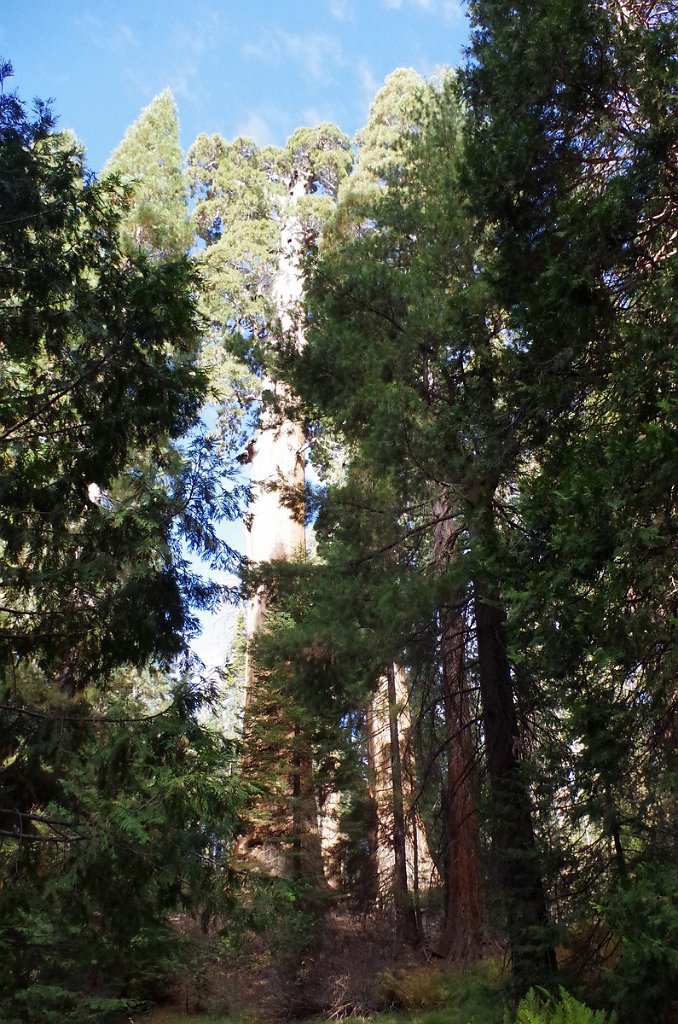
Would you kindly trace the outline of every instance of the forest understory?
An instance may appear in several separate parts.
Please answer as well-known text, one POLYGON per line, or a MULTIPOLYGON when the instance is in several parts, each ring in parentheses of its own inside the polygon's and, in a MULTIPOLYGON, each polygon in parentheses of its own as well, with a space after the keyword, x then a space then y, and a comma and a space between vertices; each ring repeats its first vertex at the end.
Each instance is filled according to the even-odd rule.
MULTIPOLYGON (((593 1012, 566 991, 563 1002, 550 1001, 544 991, 536 1001, 523 1003, 522 1015, 516 1011, 507 952, 498 941, 489 945, 483 956, 472 964, 452 963, 436 956, 428 942, 416 949, 394 938, 393 914, 333 907, 311 926, 306 941, 291 940, 288 923, 281 922, 280 933, 252 937, 237 955, 220 947, 221 928, 214 925, 206 935, 193 920, 175 921, 175 926, 193 942, 199 966, 187 976, 177 977, 152 1010, 134 1014, 135 1022, 146 1019, 154 1024, 257 1022, 368 1020, 383 1024, 492 1024, 544 1022, 575 1024, 604 1024, 605 1014, 593 1012)), ((594 967, 583 973, 579 964, 568 976, 582 1000, 599 1000, 605 970, 613 969, 617 951, 610 948, 594 967)), ((561 980, 568 980, 567 962, 571 967, 582 950, 560 950, 564 968, 561 980)), ((443 924, 441 912, 431 913, 427 924, 433 936, 439 933, 443 924)))
POLYGON ((184 155, 174 97, 166 89, 139 115, 99 176, 87 170, 83 145, 57 127, 50 103, 25 104, 11 89, 12 64, 0 60, 0 1019, 3 1024, 104 1024, 205 1014, 245 1023, 374 1017, 434 1024, 676 1024, 678 1009, 678 577, 678 13, 674 0, 474 0, 469 5, 471 39, 462 67, 427 80, 408 68, 389 74, 354 139, 330 122, 296 129, 283 147, 201 133, 184 155), (209 668, 193 652, 201 613, 213 613, 226 655, 209 668), (247 528, 247 553, 226 542, 234 522, 247 528))

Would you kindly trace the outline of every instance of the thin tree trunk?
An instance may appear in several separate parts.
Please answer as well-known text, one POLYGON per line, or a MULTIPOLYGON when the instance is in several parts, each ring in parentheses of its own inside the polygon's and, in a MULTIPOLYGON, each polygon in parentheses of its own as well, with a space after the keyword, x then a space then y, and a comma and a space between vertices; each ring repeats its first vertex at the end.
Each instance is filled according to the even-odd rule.
POLYGON ((316 796, 313 780, 313 771, 312 758, 308 743, 299 724, 295 722, 294 731, 294 747, 292 759, 293 771, 291 782, 293 797, 293 830, 294 876, 299 880, 315 884, 318 888, 324 888, 324 877, 321 841, 318 823, 318 813, 316 796))
POLYGON ((386 671, 388 691, 391 771, 393 806, 394 893, 394 899, 400 934, 407 941, 415 944, 419 939, 416 916, 413 902, 409 899, 407 868, 407 843, 403 794, 403 779, 400 752, 400 740, 398 726, 398 708, 395 669, 391 664, 386 671))
POLYGON ((379 904, 384 894, 384 879, 388 876, 391 857, 390 845, 384 835, 384 804, 388 802, 388 793, 390 793, 390 779, 385 767, 382 763, 379 718, 376 706, 376 696, 366 707, 367 756, 368 766, 368 789, 371 806, 369 824, 366 837, 369 857, 369 876, 367 886, 368 897, 372 897, 379 904))
MULTIPOLYGON (((518 751, 519 739, 510 666, 507 649, 504 612, 495 586, 478 576, 474 581, 474 604, 487 765, 490 782, 493 846, 506 921, 513 971, 518 988, 523 989, 547 979, 557 967, 549 935, 547 906, 531 816, 531 802, 518 751)), ((495 547, 494 525, 489 511, 484 518, 480 540, 485 543, 485 555, 495 547)))
MULTIPOLYGON (((448 843, 445 860, 446 915, 438 950, 442 956, 466 961, 478 958, 482 954, 485 936, 485 908, 479 827, 476 804, 477 790, 475 763, 475 742, 465 666, 466 625, 462 600, 441 609, 440 622, 443 695, 447 740, 448 793, 447 832, 448 843)), ((435 503, 434 554, 438 570, 441 574, 446 571, 452 558, 455 533, 448 502, 443 497, 435 503)))
POLYGON ((482 871, 479 826, 476 806, 477 790, 475 775, 475 743, 470 714, 464 658, 465 624, 463 613, 457 611, 441 613, 443 657, 444 706, 447 736, 448 802, 448 846, 446 860, 446 922, 439 949, 444 956, 460 960, 473 960, 482 955, 485 937, 484 881, 482 871))
MULTIPOLYGON (((375 692, 366 712, 367 744, 370 794, 374 810, 373 822, 367 837, 372 865, 375 893, 382 904, 394 904, 397 884, 394 839, 394 805, 396 785, 393 770, 393 710, 396 716, 395 731, 397 735, 400 800, 402 804, 405 836, 405 867, 408 893, 413 902, 415 917, 418 917, 419 891, 431 889, 435 871, 426 836, 415 801, 414 782, 416 774, 410 738, 411 728, 405 673, 401 666, 393 665, 391 678, 388 672, 379 678, 375 692)), ((421 934, 422 929, 418 923, 417 931, 421 934)))

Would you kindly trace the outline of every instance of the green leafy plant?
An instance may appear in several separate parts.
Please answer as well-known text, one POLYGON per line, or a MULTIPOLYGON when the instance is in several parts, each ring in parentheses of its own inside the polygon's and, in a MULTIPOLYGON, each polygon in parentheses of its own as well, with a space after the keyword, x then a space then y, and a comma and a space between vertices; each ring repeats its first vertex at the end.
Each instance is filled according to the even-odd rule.
POLYGON ((223 551, 214 534, 221 475, 198 422, 209 381, 197 364, 199 334, 193 269, 186 258, 151 259, 144 249, 127 252, 119 234, 129 198, 116 182, 87 174, 80 149, 56 131, 49 106, 36 101, 32 117, 16 94, 3 91, 12 65, 0 60, 0 338, 0 858, 0 1017, 4 1020, 103 1024, 163 993, 180 961, 171 915, 181 910, 211 914, 225 887, 224 852, 235 831, 233 745, 203 724, 202 712, 213 695, 190 668, 188 641, 195 628, 193 611, 216 600, 220 586, 202 580, 189 564, 187 552, 202 554, 216 567, 223 551))
POLYGON ((544 1024, 608 1024, 613 1024, 614 1016, 608 1018, 604 1011, 591 1009, 579 1001, 561 986, 557 999, 542 989, 530 989, 518 1006, 515 1018, 506 1013, 505 1024, 544 1024))
POLYGON ((424 964, 398 970, 388 970, 381 975, 378 982, 379 994, 382 1000, 407 1013, 424 1013, 429 1024, 437 1024, 438 1020, 471 1022, 475 1024, 493 1024, 500 1019, 504 1001, 506 978, 502 965, 491 960, 472 965, 467 965, 462 969, 453 969, 424 964))
POLYGON ((621 941, 618 966, 609 978, 610 998, 624 1019, 637 1020, 640 1014, 651 1013, 660 1018, 673 1001, 678 987, 678 903, 675 898, 678 887, 678 871, 673 863, 658 862, 638 868, 633 877, 620 884, 608 901, 607 917, 614 933, 621 941))

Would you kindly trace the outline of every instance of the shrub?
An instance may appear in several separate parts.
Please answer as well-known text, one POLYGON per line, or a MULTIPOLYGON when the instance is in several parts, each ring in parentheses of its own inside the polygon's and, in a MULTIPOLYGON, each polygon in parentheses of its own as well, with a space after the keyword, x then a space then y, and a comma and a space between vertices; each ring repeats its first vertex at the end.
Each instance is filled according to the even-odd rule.
POLYGON ((435 1009, 444 1005, 446 998, 443 973, 440 969, 429 965, 422 965, 394 972, 387 970, 379 980, 379 992, 386 1002, 406 1011, 423 1011, 435 1009))
POLYGON ((495 1024, 502 1018, 505 980, 500 966, 492 960, 460 968, 446 969, 430 965, 415 966, 395 972, 387 971, 380 978, 380 996, 389 1004, 410 1013, 422 1013, 429 1016, 419 1018, 423 1024, 438 1024, 439 1019, 446 1023, 459 1021, 465 1024, 495 1024))
POLYGON ((614 933, 621 941, 621 946, 618 966, 610 978, 610 1001, 618 1007, 622 1018, 635 1021, 642 1015, 651 1015, 660 1021, 675 999, 678 983, 678 872, 674 864, 657 864, 639 867, 634 876, 621 884, 608 903, 607 919, 614 933))

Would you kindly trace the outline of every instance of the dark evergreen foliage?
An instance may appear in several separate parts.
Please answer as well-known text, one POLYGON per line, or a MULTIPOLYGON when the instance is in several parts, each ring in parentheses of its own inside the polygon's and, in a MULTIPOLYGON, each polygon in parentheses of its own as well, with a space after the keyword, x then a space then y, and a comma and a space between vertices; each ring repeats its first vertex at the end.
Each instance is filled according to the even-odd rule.
MULTIPOLYGON (((196 683, 179 683, 175 665, 188 665, 188 641, 195 627, 192 609, 213 604, 222 589, 197 575, 186 552, 200 552, 218 567, 229 563, 229 552, 215 539, 216 520, 236 510, 236 495, 224 485, 213 451, 197 426, 209 383, 198 365, 194 275, 186 258, 151 263, 144 253, 126 254, 118 230, 126 200, 117 183, 88 176, 79 150, 55 131, 49 108, 38 104, 32 117, 13 93, 3 93, 0 105, 0 553, 0 871, 0 942, 2 946, 4 1020, 104 1020, 146 994, 173 941, 167 914, 184 906, 208 908, 214 888, 208 852, 233 835, 237 789, 225 779, 232 751, 197 721, 206 697, 196 683), (158 691, 143 702, 130 695, 149 665, 158 691)), ((12 68, 3 64, 3 86, 12 68)))
MULTIPOLYGON (((406 664, 419 768, 413 783, 446 896, 443 955, 473 959, 493 940, 507 943, 516 988, 595 983, 595 999, 626 1019, 671 1019, 678 980, 676 686, 676 313, 678 213, 677 22, 675 4, 634 0, 472 0, 472 43, 460 74, 426 87, 409 71, 392 75, 373 108, 353 175, 348 142, 332 125, 294 133, 285 151, 200 136, 188 157, 214 360, 233 387, 223 415, 233 437, 250 438, 253 407, 310 421, 308 436, 323 483, 305 498, 318 547, 313 558, 251 566, 244 585, 267 599, 266 623, 247 653, 258 665, 248 707, 250 840, 272 839, 289 855, 290 879, 241 878, 246 903, 224 941, 240 951, 250 929, 268 928, 273 947, 307 956, 330 901, 322 880, 301 869, 317 838, 316 798, 341 790, 341 839, 332 870, 357 906, 374 905, 375 798, 370 788, 366 711, 378 680, 406 664), (294 210, 307 250, 307 297, 287 340, 271 300, 288 179, 307 188, 294 210)), ((215 537, 214 519, 237 514, 239 491, 224 484, 215 451, 197 423, 210 383, 198 359, 197 280, 181 252, 188 245, 173 103, 164 93, 122 144, 115 168, 127 180, 161 128, 150 191, 93 179, 43 103, 30 116, 14 93, 1 92, 0 112, 0 977, 11 1022, 104 1020, 155 995, 176 950, 167 915, 183 907, 211 914, 231 882, 226 854, 236 832, 242 785, 230 775, 233 747, 200 723, 199 709, 213 697, 188 676, 192 609, 210 606, 220 590, 194 573, 187 549, 223 568, 234 562, 215 537), (171 164, 172 212, 162 198, 166 165, 171 164)), ((540 990, 522 1001, 518 1019, 595 1019, 574 997, 540 990)))

